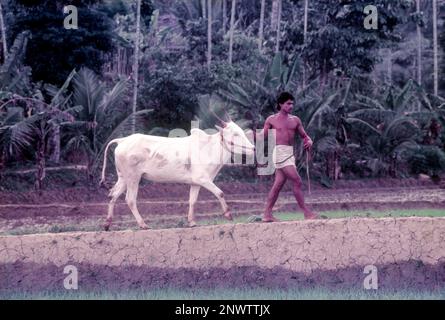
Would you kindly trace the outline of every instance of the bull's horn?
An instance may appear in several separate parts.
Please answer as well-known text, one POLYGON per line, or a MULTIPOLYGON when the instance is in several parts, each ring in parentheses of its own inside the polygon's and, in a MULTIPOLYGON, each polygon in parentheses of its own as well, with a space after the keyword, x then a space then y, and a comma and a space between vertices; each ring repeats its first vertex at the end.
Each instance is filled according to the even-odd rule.
POLYGON ((222 127, 226 127, 227 123, 223 120, 212 110, 210 110, 211 112, 217 119, 220 123, 220 124, 222 127))

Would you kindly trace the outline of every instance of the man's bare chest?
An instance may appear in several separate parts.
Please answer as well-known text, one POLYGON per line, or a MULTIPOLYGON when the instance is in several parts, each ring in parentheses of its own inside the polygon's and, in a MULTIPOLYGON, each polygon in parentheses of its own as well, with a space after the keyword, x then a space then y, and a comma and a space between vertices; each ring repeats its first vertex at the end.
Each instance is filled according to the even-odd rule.
POLYGON ((272 129, 274 129, 279 132, 286 131, 296 131, 297 127, 297 126, 296 122, 291 120, 283 121, 278 121, 276 120, 271 122, 272 129))

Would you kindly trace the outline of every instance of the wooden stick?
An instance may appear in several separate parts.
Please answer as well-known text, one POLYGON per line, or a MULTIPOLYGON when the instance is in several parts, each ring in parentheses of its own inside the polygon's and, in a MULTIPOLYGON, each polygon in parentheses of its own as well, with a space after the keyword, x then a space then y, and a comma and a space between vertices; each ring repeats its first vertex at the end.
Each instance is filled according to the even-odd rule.
POLYGON ((306 170, 307 174, 308 186, 309 196, 311 193, 311 188, 309 172, 309 150, 311 149, 307 150, 306 151, 306 170))

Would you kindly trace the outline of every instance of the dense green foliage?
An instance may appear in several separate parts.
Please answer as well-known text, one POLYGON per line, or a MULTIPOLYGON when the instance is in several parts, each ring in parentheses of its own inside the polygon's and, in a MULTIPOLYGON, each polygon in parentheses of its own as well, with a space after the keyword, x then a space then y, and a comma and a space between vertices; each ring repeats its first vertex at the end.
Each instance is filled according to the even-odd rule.
MULTIPOLYGON (((235 10, 232 63, 229 63, 231 1, 212 0, 211 15, 200 0, 142 1, 142 31, 139 75, 133 74, 136 21, 136 1, 88 0, 70 1, 79 8, 79 30, 63 29, 63 1, 2 0, 9 55, 0 68, 0 164, 4 166, 31 161, 44 171, 45 159, 51 163, 86 163, 91 179, 102 154, 104 144, 113 137, 130 134, 129 121, 136 116, 138 131, 165 136, 173 128, 189 129, 191 120, 201 116, 203 96, 223 101, 232 117, 246 128, 260 129, 266 117, 275 111, 275 100, 279 91, 288 90, 296 96, 296 114, 301 118, 307 131, 314 141, 312 176, 328 187, 334 179, 383 176, 402 177, 422 173, 437 177, 445 170, 445 106, 443 78, 445 63, 440 60, 440 70, 433 70, 433 31, 431 2, 421 4, 420 12, 416 12, 415 0, 374 1, 379 13, 378 30, 366 30, 363 25, 365 1, 339 1, 317 0, 309 1, 307 34, 304 33, 304 0, 266 0, 263 39, 259 50, 261 1, 238 1, 235 10), (135 75, 139 77, 137 114, 131 115, 130 103, 135 75), (270 26, 281 1, 281 16, 277 22, 279 33, 270 26), (438 95, 433 94, 433 74, 439 72, 440 85, 438 95), (421 66, 421 83, 417 83, 419 62, 421 66), (210 61, 208 54, 209 40, 212 46, 210 61), (212 34, 207 34, 211 16, 212 34), (417 26, 421 35, 418 39, 417 26)), ((439 41, 441 54, 445 45, 445 33, 441 32, 439 41)), ((439 1, 439 13, 444 10, 444 4, 439 1)), ((236 178, 254 172, 238 173, 236 178)), ((439 14, 439 27, 444 25, 439 14)))

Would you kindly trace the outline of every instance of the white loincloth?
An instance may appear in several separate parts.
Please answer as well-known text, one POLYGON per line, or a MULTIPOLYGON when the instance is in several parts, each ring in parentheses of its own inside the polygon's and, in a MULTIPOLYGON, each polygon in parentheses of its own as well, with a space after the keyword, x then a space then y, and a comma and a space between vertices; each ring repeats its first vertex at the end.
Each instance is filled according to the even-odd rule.
POLYGON ((273 160, 272 158, 275 168, 278 169, 283 168, 287 166, 295 166, 296 168, 294 153, 294 148, 293 146, 283 145, 276 145, 273 152, 273 160))

